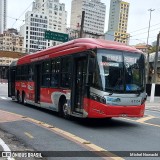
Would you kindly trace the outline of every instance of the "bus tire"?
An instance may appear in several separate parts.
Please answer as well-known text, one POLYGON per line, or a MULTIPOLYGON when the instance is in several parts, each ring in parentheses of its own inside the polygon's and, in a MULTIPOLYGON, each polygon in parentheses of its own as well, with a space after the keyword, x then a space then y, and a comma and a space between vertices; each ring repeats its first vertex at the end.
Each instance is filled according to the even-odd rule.
POLYGON ((108 117, 105 119, 110 120, 112 119, 112 117, 108 117))
POLYGON ((59 111, 61 117, 65 117, 63 118, 68 119, 70 118, 70 115, 68 113, 68 107, 66 98, 62 97, 64 98, 60 98, 59 105, 59 109, 60 113, 59 111))
POLYGON ((26 95, 24 91, 22 94, 22 104, 24 105, 28 104, 26 102, 26 95))

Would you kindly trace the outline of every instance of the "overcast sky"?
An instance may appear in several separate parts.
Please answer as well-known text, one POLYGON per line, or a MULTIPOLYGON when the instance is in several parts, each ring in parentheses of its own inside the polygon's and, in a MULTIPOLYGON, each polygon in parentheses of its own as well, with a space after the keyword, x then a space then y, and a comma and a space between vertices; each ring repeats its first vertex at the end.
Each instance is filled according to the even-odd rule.
MULTIPOLYGON (((151 42, 155 41, 158 33, 159 33, 160 29, 160 0, 125 0, 125 1, 130 3, 129 14, 128 27, 127 31, 131 34, 130 43, 132 45, 139 43, 146 43, 147 39, 147 34, 149 23, 149 17, 150 11, 149 13, 148 9, 154 9, 156 10, 152 12, 151 24, 150 31, 149 42, 151 45, 151 42)), ((31 4, 34 0, 7 0, 8 2, 8 6, 7 10, 8 10, 7 24, 7 28, 9 28, 13 27, 19 29, 20 27, 23 23, 23 21, 12 19, 14 18, 24 20, 24 12, 26 12, 26 9, 31 11, 31 4)), ((110 0, 102 0, 100 1, 106 4, 106 14, 105 25, 105 29, 104 31, 106 32, 108 28, 108 22, 109 14, 110 0)), ((66 11, 68 12, 68 20, 67 24, 69 25, 70 21, 71 1, 72 0, 60 0, 60 3, 65 3, 66 7, 66 11)))

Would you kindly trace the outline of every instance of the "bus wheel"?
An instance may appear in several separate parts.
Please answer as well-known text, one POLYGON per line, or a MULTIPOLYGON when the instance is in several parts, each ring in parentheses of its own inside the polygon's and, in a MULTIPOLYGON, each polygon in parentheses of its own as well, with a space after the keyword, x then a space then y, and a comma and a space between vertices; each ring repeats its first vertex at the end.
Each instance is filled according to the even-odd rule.
POLYGON ((66 99, 60 99, 63 101, 60 101, 60 115, 65 118, 68 119, 70 118, 70 115, 68 113, 68 105, 66 99))
POLYGON ((25 105, 26 105, 26 96, 24 92, 22 94, 22 104, 25 105))
POLYGON ((112 117, 108 117, 105 119, 110 120, 112 119, 112 117))

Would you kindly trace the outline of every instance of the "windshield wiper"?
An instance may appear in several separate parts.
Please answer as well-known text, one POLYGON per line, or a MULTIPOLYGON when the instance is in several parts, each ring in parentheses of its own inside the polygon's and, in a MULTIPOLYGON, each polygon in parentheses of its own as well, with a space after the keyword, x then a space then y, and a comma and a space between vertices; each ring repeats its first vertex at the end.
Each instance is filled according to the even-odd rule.
POLYGON ((137 88, 136 93, 137 91, 137 97, 141 94, 141 90, 137 88))
POLYGON ((136 93, 137 91, 137 97, 142 93, 140 92, 144 90, 144 89, 143 85, 140 85, 138 89, 137 87, 136 93))

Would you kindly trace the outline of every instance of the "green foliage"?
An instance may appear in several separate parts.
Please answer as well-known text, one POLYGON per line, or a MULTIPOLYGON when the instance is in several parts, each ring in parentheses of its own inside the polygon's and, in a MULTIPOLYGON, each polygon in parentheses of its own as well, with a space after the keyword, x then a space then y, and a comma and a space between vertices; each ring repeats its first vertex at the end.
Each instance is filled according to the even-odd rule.
MULTIPOLYGON (((157 52, 156 51, 156 46, 153 46, 149 48, 149 53, 157 52)), ((160 52, 160 48, 159 46, 159 50, 160 52)))

